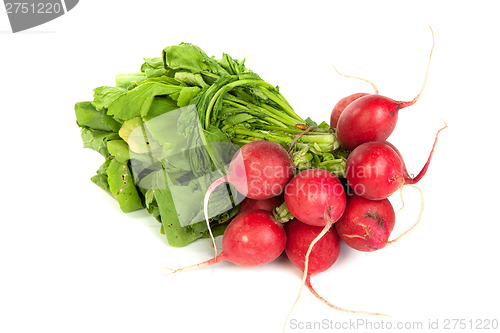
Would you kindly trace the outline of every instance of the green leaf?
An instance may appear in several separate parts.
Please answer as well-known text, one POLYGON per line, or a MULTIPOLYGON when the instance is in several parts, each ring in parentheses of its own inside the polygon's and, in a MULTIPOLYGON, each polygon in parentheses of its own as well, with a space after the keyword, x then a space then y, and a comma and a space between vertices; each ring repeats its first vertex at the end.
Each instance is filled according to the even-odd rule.
POLYGON ((233 115, 232 115, 224 119, 225 124, 232 125, 236 125, 245 122, 251 121, 256 119, 256 117, 248 113, 238 113, 233 115))
POLYGON ((141 71, 145 73, 146 74, 147 78, 159 77, 165 75, 167 71, 164 67, 162 58, 158 57, 154 57, 156 58, 146 58, 144 59, 144 63, 141 67, 141 71))
MULTIPOLYGON (((208 230, 202 214, 197 214, 194 218, 195 223, 180 222, 192 217, 193 211, 192 206, 201 203, 201 201, 192 199, 192 189, 188 186, 181 189, 176 188, 174 195, 165 180, 165 175, 164 171, 160 171, 155 174, 155 188, 151 192, 157 204, 162 225, 162 232, 165 234, 170 245, 176 247, 181 247, 186 245, 199 238, 208 236, 208 230)), ((219 215, 210 221, 216 226, 227 221, 236 214, 238 208, 234 207, 219 215)), ((221 226, 213 229, 214 235, 220 234, 224 231, 225 227, 221 226)))
POLYGON ((147 113, 142 117, 144 121, 147 121, 168 112, 178 109, 177 101, 175 101, 168 96, 156 96, 153 101, 147 113))
POLYGON ((324 121, 318 126, 320 129, 329 129, 330 127, 330 125, 324 121))
POLYGON ((95 130, 88 128, 81 128, 81 135, 83 143, 83 147, 92 149, 98 152, 102 155, 107 158, 109 154, 107 147, 107 141, 119 139, 118 133, 95 130))
POLYGON ((244 61, 241 61, 241 62, 237 60, 232 58, 232 57, 225 53, 223 53, 223 58, 217 62, 230 74, 233 75, 237 75, 241 73, 245 72, 245 70, 244 61))
POLYGON ((128 90, 130 90, 134 88, 140 83, 146 80, 147 79, 147 75, 145 73, 141 72, 137 72, 133 73, 123 74, 118 74, 115 79, 116 85, 116 87, 121 88, 128 90))
POLYGON ((102 110, 98 111, 91 102, 80 102, 75 104, 75 110, 77 121, 78 126, 83 127, 88 127, 95 130, 108 131, 112 131, 116 132, 120 128, 120 124, 107 115, 102 110))
POLYGON ((186 245, 200 237, 194 233, 188 233, 180 224, 179 217, 175 208, 170 190, 165 184, 166 184, 162 173, 156 173, 156 188, 152 189, 152 192, 156 202, 158 205, 162 226, 170 246, 181 247, 186 245))
POLYGON ((174 70, 186 70, 195 73, 210 72, 219 75, 228 75, 228 72, 215 60, 209 57, 198 47, 189 43, 182 43, 179 45, 166 47, 163 51, 163 61, 165 67, 174 70))
POLYGON ((180 71, 175 73, 175 79, 186 84, 190 86, 198 86, 202 88, 205 88, 209 86, 204 80, 202 76, 198 73, 194 73, 185 71, 180 71))
POLYGON ((179 96, 177 100, 177 104, 179 107, 183 107, 193 103, 191 103, 191 101, 200 91, 201 90, 199 87, 195 86, 193 87, 185 87, 180 90, 180 92, 179 96))
POLYGON ((194 73, 199 73, 203 71, 210 71, 210 67, 207 63, 208 56, 198 47, 189 43, 182 43, 179 45, 166 47, 163 51, 163 62, 165 67, 175 70, 181 69, 182 70, 187 70, 194 73))
POLYGON ((305 122, 310 126, 318 127, 316 126, 318 126, 316 122, 315 122, 309 117, 305 119, 305 122))
POLYGON ((107 171, 110 161, 110 159, 106 159, 105 161, 100 167, 97 171, 95 175, 91 178, 91 181, 107 192, 111 193, 110 192, 108 181, 107 171))
POLYGON ((111 194, 116 198, 123 212, 129 212, 143 208, 143 206, 135 185, 133 177, 126 163, 121 163, 116 159, 112 159, 107 170, 108 181, 111 194))
POLYGON ((120 120, 125 121, 140 116, 145 116, 147 115, 153 101, 156 96, 165 95, 170 95, 179 92, 182 88, 179 86, 165 84, 158 82, 152 82, 148 80, 132 90, 121 96, 113 103, 108 108, 108 115, 112 115, 120 120))
POLYGON ((129 149, 129 147, 127 143, 123 140, 112 140, 107 142, 107 147, 110 154, 111 155, 115 157, 115 159, 122 163, 127 163, 130 158, 129 149))
POLYGON ((114 101, 127 92, 127 90, 122 88, 112 87, 106 86, 102 86, 94 89, 94 99, 92 103, 98 110, 107 109, 114 101))

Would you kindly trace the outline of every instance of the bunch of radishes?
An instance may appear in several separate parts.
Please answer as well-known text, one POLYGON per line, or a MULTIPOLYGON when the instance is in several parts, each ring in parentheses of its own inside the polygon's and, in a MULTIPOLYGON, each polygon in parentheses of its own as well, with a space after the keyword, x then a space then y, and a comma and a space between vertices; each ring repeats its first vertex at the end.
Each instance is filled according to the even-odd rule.
POLYGON ((404 185, 417 183, 426 173, 437 141, 437 136, 427 161, 420 173, 412 178, 407 171, 402 156, 395 146, 386 141, 395 128, 399 109, 415 104, 420 95, 408 102, 399 102, 379 94, 377 90, 375 94, 356 93, 339 101, 332 111, 331 124, 341 145, 350 151, 346 165, 346 180, 344 184, 331 172, 321 169, 308 169, 295 174, 295 167, 287 151, 279 144, 268 141, 254 141, 243 146, 233 158, 227 175, 214 183, 208 190, 205 202, 207 207, 209 195, 215 187, 224 182, 228 182, 247 197, 241 205, 239 213, 228 225, 222 239, 222 251, 219 255, 214 244, 216 254, 213 259, 187 268, 200 267, 226 260, 242 266, 258 266, 272 262, 285 252, 290 261, 304 273, 301 288, 305 284, 313 294, 332 307, 346 311, 331 304, 316 293, 311 285, 310 276, 328 269, 335 263, 339 254, 341 241, 358 251, 373 251, 378 250, 393 242, 389 238, 395 224, 395 211, 387 198, 404 185), (284 224, 272 212, 284 203, 294 218, 284 224))

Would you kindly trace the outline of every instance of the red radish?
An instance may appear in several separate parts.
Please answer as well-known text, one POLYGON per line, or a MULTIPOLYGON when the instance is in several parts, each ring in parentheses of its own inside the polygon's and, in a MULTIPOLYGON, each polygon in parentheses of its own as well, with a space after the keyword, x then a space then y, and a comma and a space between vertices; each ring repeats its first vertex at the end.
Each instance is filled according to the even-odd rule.
POLYGON ((329 229, 322 238, 317 241, 315 247, 309 252, 309 259, 306 263, 306 256, 309 249, 310 245, 317 237, 322 232, 323 228, 318 226, 314 226, 303 223, 295 219, 285 224, 285 229, 287 237, 285 252, 290 261, 298 268, 305 273, 307 267, 307 274, 304 282, 311 292, 314 295, 323 302, 333 308, 338 310, 355 313, 376 314, 367 312, 348 310, 338 307, 332 304, 318 294, 313 287, 310 281, 311 275, 325 271, 331 267, 336 261, 339 255, 341 241, 339 236, 334 228, 329 229))
POLYGON ((208 188, 204 198, 204 209, 205 219, 214 248, 215 254, 217 256, 217 250, 214 237, 210 227, 208 213, 208 204, 211 193, 221 184, 227 182, 231 183, 242 194, 249 198, 259 200, 268 199, 276 196, 282 193, 286 185, 294 173, 295 167, 286 150, 280 144, 270 141, 261 140, 251 142, 240 148, 233 158, 229 166, 228 174, 213 182, 208 188))
POLYGON ((291 214, 304 223, 309 225, 322 227, 321 230, 308 245, 308 248, 304 258, 304 273, 300 290, 306 282, 309 273, 308 270, 309 256, 315 245, 318 242, 327 234, 333 224, 340 218, 344 211, 346 203, 346 199, 343 185, 337 177, 332 173, 326 170, 320 169, 307 169, 296 175, 287 185, 285 191, 285 203, 291 214))
MULTIPOLYGON (((287 241, 285 249, 286 254, 290 261, 298 268, 304 272, 305 267, 305 256, 310 244, 318 234, 322 231, 323 227, 309 225, 298 220, 298 219, 294 219, 284 225, 287 236, 287 241)), ((314 248, 311 252, 308 264, 308 275, 306 281, 310 278, 311 274, 322 272, 326 270, 332 266, 338 258, 340 250, 340 238, 334 228, 331 228, 316 244, 314 248)))
MULTIPOLYGON (((308 252, 305 257, 306 263, 308 262, 309 253, 317 242, 326 234, 331 227, 343 214, 346 204, 346 198, 344 188, 339 179, 332 173, 326 170, 320 169, 307 169, 296 175, 288 184, 285 190, 285 204, 292 215, 304 223, 315 226, 319 226, 323 227, 323 231, 311 242, 308 252)), ((307 275, 307 264, 304 273, 304 282, 307 275)))
POLYGON ((373 141, 385 141, 392 133, 397 123, 398 111, 403 108, 414 104, 418 98, 410 102, 398 102, 381 95, 366 95, 356 100, 348 105, 338 120, 337 129, 337 139, 342 146, 348 149, 353 149, 363 143, 373 141))
POLYGON ((259 209, 271 212, 277 207, 279 207, 284 201, 284 195, 278 196, 263 200, 257 200, 246 198, 242 201, 240 205, 239 214, 243 213, 243 212, 252 210, 259 209))
POLYGON ((346 177, 349 185, 357 195, 373 200, 380 200, 388 197, 402 186, 405 181, 403 169, 403 163, 401 159, 394 150, 383 142, 369 142, 361 145, 352 151, 347 159, 346 166, 346 177))
POLYGON ((387 141, 384 142, 384 143, 393 149, 400 158, 403 164, 403 171, 405 179, 410 178, 410 176, 408 172, 403 158, 402 155, 398 149, 391 143, 387 141))
POLYGON ((364 143, 374 141, 385 141, 393 131, 396 125, 398 116, 398 111, 403 108, 410 106, 416 103, 424 89, 434 46, 434 35, 431 28, 433 43, 426 71, 424 82, 420 91, 416 97, 410 101, 396 101, 390 98, 380 95, 368 95, 358 98, 347 106, 338 119, 337 128, 337 139, 342 146, 348 149, 353 149, 364 143))
POLYGON ((346 107, 354 101, 361 97, 368 95, 370 95, 367 93, 357 93, 353 94, 343 98, 337 102, 332 111, 330 121, 330 127, 335 129, 336 127, 337 129, 337 124, 340 116, 346 107))
POLYGON ((213 183, 211 187, 220 185, 218 183, 228 182, 234 185, 237 190, 244 195, 249 198, 257 200, 262 200, 277 196, 284 191, 285 186, 293 175, 295 167, 286 150, 280 144, 270 141, 261 140, 251 142, 240 148, 233 158, 229 166, 228 175, 213 183))
MULTIPOLYGON (((396 149, 395 149, 396 153, 400 156, 403 166, 403 169, 405 181, 405 185, 413 185, 419 182, 423 177, 426 173, 430 164, 438 139, 438 136, 440 132, 448 127, 446 123, 445 122, 445 126, 438 130, 437 134, 436 132, 435 140, 432 147, 431 151, 426 162, 426 163, 417 176, 413 177, 409 176, 409 175, 406 169, 405 163, 402 157, 400 152, 396 149)), ((391 146, 395 148, 395 147, 391 144, 388 145, 391 146)))
POLYGON ((348 197, 345 211, 343 215, 335 225, 335 227, 341 239, 349 246, 357 250, 367 252, 378 250, 384 247, 388 244, 388 240, 395 224, 395 213, 392 205, 388 199, 378 200, 369 200, 356 195, 348 197))
POLYGON ((427 171, 437 142, 439 133, 447 127, 447 124, 436 133, 436 137, 433 146, 426 163, 418 175, 414 177, 410 177, 406 169, 404 161, 400 153, 392 148, 393 145, 385 142, 370 142, 362 144, 352 151, 347 159, 346 166, 346 177, 349 185, 357 195, 372 200, 379 200, 387 198, 405 184, 415 184, 420 181, 427 171))
POLYGON ((336 222, 342 214, 345 207, 346 201, 344 189, 339 179, 332 173, 326 170, 320 169, 308 169, 299 173, 287 184, 284 197, 286 205, 290 212, 298 219, 303 222, 311 225, 322 226, 336 222))
POLYGON ((260 266, 271 262, 278 258, 284 250, 286 243, 286 233, 281 223, 273 217, 272 213, 262 210, 252 210, 237 215, 228 225, 223 235, 222 244, 222 253, 209 260, 199 264, 178 269, 173 272, 179 272, 185 269, 197 268, 224 261, 228 261, 240 266, 260 266))

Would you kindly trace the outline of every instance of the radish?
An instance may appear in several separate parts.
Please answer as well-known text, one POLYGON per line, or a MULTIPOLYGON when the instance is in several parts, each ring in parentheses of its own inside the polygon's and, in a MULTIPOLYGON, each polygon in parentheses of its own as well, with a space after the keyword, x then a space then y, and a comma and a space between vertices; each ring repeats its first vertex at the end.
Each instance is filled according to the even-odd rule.
POLYGON ((292 177, 294 172, 295 167, 286 150, 279 144, 271 141, 261 140, 257 140, 249 143, 240 148, 233 158, 230 164, 227 176, 221 178, 217 180, 212 184, 207 192, 208 193, 220 184, 226 182, 231 183, 240 193, 249 198, 257 200, 262 200, 271 198, 281 194, 284 190, 285 186, 292 177))
MULTIPOLYGON (((315 246, 309 254, 309 260, 306 262, 306 256, 309 249, 310 245, 317 237, 322 232, 323 228, 319 226, 314 226, 303 223, 296 218, 285 224, 285 229, 287 237, 285 252, 290 261, 303 272, 307 271, 304 282, 313 295, 332 308, 343 311, 354 313, 377 314, 368 312, 343 309, 332 304, 325 299, 316 292, 311 283, 310 278, 312 274, 323 272, 330 268, 336 261, 339 255, 341 240, 335 228, 329 229, 322 238, 317 241, 315 246)), ((298 301, 298 297, 294 304, 298 301)))
POLYGON ((335 225, 335 227, 341 239, 349 246, 357 250, 367 252, 375 251, 384 247, 388 244, 388 240, 395 224, 395 213, 392 205, 388 199, 378 200, 369 200, 356 195, 351 195, 347 200, 347 204, 344 214, 335 225))
POLYGON ((320 169, 307 169, 296 175, 287 185, 284 196, 286 205, 291 214, 302 222, 310 225, 323 227, 323 229, 311 243, 305 258, 306 262, 306 267, 304 273, 304 283, 307 276, 307 265, 309 253, 317 242, 326 234, 331 227, 343 214, 346 204, 346 198, 344 188, 339 179, 332 173, 326 170, 320 169))
POLYGON ((304 273, 297 301, 300 296, 302 286, 306 283, 309 272, 308 271, 309 256, 315 245, 318 242, 327 234, 331 227, 343 214, 346 204, 346 198, 343 185, 337 177, 332 173, 326 170, 320 169, 308 169, 299 173, 287 184, 284 196, 286 205, 291 214, 303 223, 313 226, 322 227, 320 232, 307 244, 308 248, 304 258, 304 273))
POLYGON ((222 244, 222 252, 211 259, 196 265, 186 267, 175 270, 174 273, 187 269, 197 268, 218 263, 222 261, 228 261, 240 266, 260 266, 271 262, 278 258, 284 250, 286 243, 286 233, 281 223, 273 217, 272 213, 262 210, 253 210, 238 214, 228 225, 223 235, 222 244))
POLYGON ((437 132, 433 146, 426 163, 418 175, 414 177, 410 177, 408 173, 403 159, 398 150, 392 149, 393 145, 386 142, 370 142, 362 144, 352 151, 347 159, 346 166, 346 176, 348 184, 353 190, 355 194, 371 200, 379 200, 387 198, 405 184, 415 184, 420 181, 427 171, 437 142, 439 133, 448 126, 446 125, 437 132))
POLYGON ((299 173, 287 184, 284 196, 286 205, 292 215, 301 221, 308 224, 318 226, 324 226, 336 222, 340 217, 344 210, 346 202, 345 194, 343 186, 339 179, 332 173, 326 170, 320 169, 308 169, 299 173))
POLYGON ((252 210, 259 209, 271 212, 277 207, 279 207, 284 201, 283 195, 278 196, 267 199, 261 200, 257 200, 246 198, 242 201, 240 205, 239 214, 243 213, 243 212, 252 210))
POLYGON ((353 94, 343 98, 337 102, 332 111, 330 121, 330 127, 334 129, 336 129, 340 116, 346 107, 354 101, 361 97, 368 95, 370 95, 367 93, 357 93, 353 94))
POLYGON ((434 47, 434 35, 431 27, 433 42, 426 71, 424 82, 418 95, 412 101, 396 101, 392 99, 378 94, 359 97, 347 106, 339 117, 337 125, 337 139, 342 146, 348 149, 353 149, 361 144, 372 141, 385 141, 393 131, 397 122, 399 110, 412 105, 416 103, 423 91, 426 82, 431 58, 434 47))
POLYGON ((405 179, 410 178, 410 176, 408 172, 404 161, 402 155, 398 149, 391 143, 387 141, 384 142, 384 143, 394 150, 401 160, 403 165, 403 172, 405 179))
MULTIPOLYGON (((293 264, 302 271, 305 271, 305 256, 309 246, 316 236, 321 232, 323 228, 319 226, 313 226, 302 222, 297 219, 293 219, 285 224, 285 228, 287 239, 285 250, 286 255, 293 264)), ((338 258, 340 250, 340 238, 334 228, 330 228, 325 234, 316 244, 314 248, 311 252, 308 264, 308 273, 306 280, 307 282, 312 274, 322 272, 326 270, 332 266, 338 258)))
POLYGON ((240 148, 231 161, 227 175, 218 179, 211 184, 207 190, 204 199, 204 211, 205 219, 214 248, 215 256, 217 256, 217 249, 212 231, 209 223, 208 210, 208 204, 211 193, 221 184, 227 182, 231 183, 238 191, 247 197, 252 199, 261 200, 268 199, 280 195, 284 190, 285 186, 293 175, 295 167, 287 152, 280 144, 271 141, 259 140, 246 144, 240 148))
POLYGON ((402 186, 405 182, 402 160, 393 149, 383 142, 369 142, 361 145, 352 151, 347 159, 346 166, 346 177, 349 185, 357 195, 373 200, 380 200, 388 197, 402 186))

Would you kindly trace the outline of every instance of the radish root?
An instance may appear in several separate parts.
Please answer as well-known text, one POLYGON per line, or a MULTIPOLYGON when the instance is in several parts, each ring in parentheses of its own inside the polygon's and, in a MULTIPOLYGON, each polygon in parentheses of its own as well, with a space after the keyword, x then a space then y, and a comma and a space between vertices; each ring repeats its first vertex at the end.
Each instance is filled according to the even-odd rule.
POLYGON ((315 291, 310 282, 310 275, 308 272, 309 260, 310 254, 314 246, 329 230, 333 226, 333 222, 327 218, 327 213, 325 213, 325 219, 327 222, 323 229, 313 240, 309 246, 305 256, 303 276, 300 287, 298 295, 286 317, 285 322, 283 328, 284 333, 289 317, 298 301, 301 295, 302 291, 304 285, 306 285, 313 294, 318 298, 331 307, 337 310, 353 313, 369 314, 374 315, 384 315, 384 314, 361 311, 348 310, 335 306, 327 301, 323 298, 315 291))
POLYGON ((287 315, 283 329, 283 333, 284 331, 289 317, 294 308, 298 301, 301 295, 303 287, 306 283, 306 281, 308 277, 308 271, 309 257, 312 250, 315 244, 326 234, 333 224, 334 223, 330 221, 332 220, 327 220, 328 222, 327 223, 322 230, 313 240, 309 246, 305 256, 304 268, 303 277, 301 283, 300 290, 299 288, 299 293, 290 310, 287 315))
POLYGON ((390 315, 385 314, 362 311, 360 311, 350 310, 338 307, 332 304, 318 294, 312 286, 310 280, 310 276, 308 276, 306 280, 306 285, 309 289, 313 295, 332 308, 337 310, 352 313, 363 314, 374 315, 378 315, 390 317, 390 315))
POLYGON ((413 100, 406 102, 401 102, 400 104, 400 108, 404 108, 412 105, 416 103, 420 97, 423 91, 427 81, 429 69, 433 52, 435 44, 435 42, 434 33, 432 28, 429 24, 430 31, 431 29, 432 39, 432 46, 427 66, 425 73, 424 81, 422 86, 421 89, 417 95, 413 100))
POLYGON ((402 206, 399 209, 396 213, 396 214, 400 212, 404 207, 405 205, 403 195, 403 186, 401 186, 400 189, 400 198, 402 206))
MULTIPOLYGON (((210 196, 213 192, 219 185, 228 181, 227 176, 225 176, 218 179, 211 184, 207 190, 204 197, 204 213, 205 219, 209 233, 212 243, 214 250, 214 259, 217 258, 218 254, 217 246, 215 240, 215 238, 212 232, 209 220, 208 213, 208 205, 210 197, 210 196)), ((214 266, 212 267, 212 271, 214 270, 216 261, 215 263, 214 261, 214 266)))
POLYGON ((423 214, 424 208, 424 199, 422 191, 420 188, 414 185, 408 185, 419 190, 421 198, 421 208, 419 216, 417 221, 412 227, 396 238, 394 240, 390 241, 387 242, 387 245, 393 244, 394 243, 400 239, 405 235, 407 234, 417 226, 421 220, 423 214))
POLYGON ((339 72, 337 68, 333 65, 332 66, 337 73, 342 76, 348 78, 352 78, 356 79, 361 80, 370 84, 373 88, 375 92, 375 94, 379 94, 379 90, 378 89, 374 83, 366 79, 354 76, 346 75, 339 72))
POLYGON ((443 119, 445 126, 440 129, 436 134, 434 142, 430 153, 428 159, 426 163, 418 175, 413 178, 406 178, 404 182, 404 184, 410 185, 415 184, 421 180, 426 173, 433 155, 435 148, 437 144, 439 133, 445 129, 449 127, 443 119))
POLYGON ((183 272, 181 271, 192 269, 204 267, 210 265, 214 265, 222 261, 226 261, 226 256, 224 252, 221 253, 213 258, 201 263, 176 269, 174 270, 167 268, 168 269, 173 271, 169 274, 172 274, 183 272))

